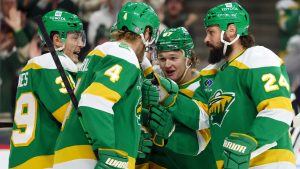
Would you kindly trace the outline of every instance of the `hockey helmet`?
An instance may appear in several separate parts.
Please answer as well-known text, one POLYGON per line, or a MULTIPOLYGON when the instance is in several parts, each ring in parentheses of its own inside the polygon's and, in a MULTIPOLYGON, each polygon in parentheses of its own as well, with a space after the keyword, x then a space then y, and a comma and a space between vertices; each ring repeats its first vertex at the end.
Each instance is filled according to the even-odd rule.
POLYGON ((158 29, 160 22, 158 17, 153 8, 146 4, 145 3, 127 2, 121 9, 118 14, 117 19, 117 23, 116 25, 118 30, 122 30, 126 29, 130 31, 140 35, 144 33, 145 29, 150 26, 152 32, 151 35, 151 39, 152 41, 156 39, 158 34, 158 29))
POLYGON ((190 58, 191 56, 191 51, 194 47, 194 44, 192 38, 187 30, 183 27, 179 27, 177 28, 168 28, 163 31, 158 38, 157 47, 158 52, 161 51, 166 51, 177 50, 181 49, 184 51, 185 55, 185 57, 190 58))
MULTIPOLYGON (((85 46, 86 41, 86 37, 83 29, 83 25, 82 22, 78 16, 74 14, 64 11, 57 10, 53 10, 43 15, 42 20, 46 28, 46 31, 50 37, 50 33, 55 31, 59 33, 59 35, 63 42, 65 42, 66 41, 67 33, 72 32, 81 33, 82 42, 83 42, 85 46)), ((43 36, 40 36, 43 42, 44 44, 44 41, 43 36)), ((41 35, 40 31, 39 29, 39 34, 41 35)))
POLYGON ((235 2, 231 2, 233 3, 225 3, 217 6, 209 10, 204 19, 204 23, 206 28, 212 25, 219 25, 222 31, 226 31, 228 25, 232 23, 235 24, 237 30, 237 34, 241 36, 248 35, 248 29, 250 21, 249 15, 247 11, 241 6, 237 3, 235 2))

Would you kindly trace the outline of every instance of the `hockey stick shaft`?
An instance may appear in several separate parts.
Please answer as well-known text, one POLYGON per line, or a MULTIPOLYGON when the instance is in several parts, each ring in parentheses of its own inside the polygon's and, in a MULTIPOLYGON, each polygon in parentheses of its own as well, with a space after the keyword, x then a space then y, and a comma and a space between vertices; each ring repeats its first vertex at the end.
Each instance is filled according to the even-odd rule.
POLYGON ((0 122, 0 128, 8 128, 13 126, 13 123, 9 122, 0 122))
POLYGON ((267 144, 257 149, 251 153, 251 155, 250 159, 252 159, 266 151, 272 148, 273 146, 274 148, 277 144, 277 142, 272 142, 274 143, 267 144))
POLYGON ((64 84, 65 84, 66 89, 70 97, 71 101, 73 105, 76 110, 78 109, 78 101, 76 97, 69 81, 64 71, 64 69, 54 48, 53 44, 50 39, 49 35, 48 35, 45 27, 42 21, 42 19, 40 16, 36 18, 36 21, 41 31, 41 33, 44 39, 49 50, 57 68, 62 79, 64 84))
POLYGON ((82 124, 81 115, 82 117, 81 112, 78 111, 78 101, 76 97, 68 79, 65 73, 61 63, 57 54, 52 43, 44 25, 42 21, 42 19, 40 16, 36 18, 36 21, 41 31, 43 37, 54 61, 56 66, 58 70, 69 95, 72 103, 74 107, 77 111, 78 117, 79 115, 79 120, 82 125, 83 129, 87 138, 89 142, 90 143, 91 143, 91 139, 89 136, 88 132, 86 132, 86 131, 83 124, 82 124))

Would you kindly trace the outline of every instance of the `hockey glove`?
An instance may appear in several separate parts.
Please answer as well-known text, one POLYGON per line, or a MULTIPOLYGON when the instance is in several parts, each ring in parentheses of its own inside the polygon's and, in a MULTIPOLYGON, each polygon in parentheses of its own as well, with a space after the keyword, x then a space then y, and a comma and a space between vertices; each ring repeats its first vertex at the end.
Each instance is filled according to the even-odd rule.
POLYGON ((248 135, 240 133, 231 133, 229 137, 225 138, 223 145, 224 150, 223 154, 224 164, 224 169, 248 169, 250 160, 251 152, 255 150, 257 146, 257 141, 252 137, 248 135))
POLYGON ((117 151, 109 150, 99 150, 98 152, 99 160, 96 165, 95 168, 96 169, 123 169, 128 168, 128 158, 124 155, 120 155, 122 154, 115 152, 117 151))
POLYGON ((150 154, 151 150, 151 148, 153 145, 152 141, 151 140, 151 134, 148 132, 147 132, 145 128, 142 128, 141 133, 140 141, 139 143, 138 154, 138 158, 146 158, 147 155, 150 154))
POLYGON ((159 76, 156 73, 155 76, 155 81, 153 81, 158 83, 159 91, 159 100, 160 104, 167 108, 172 106, 175 103, 176 99, 179 89, 178 85, 173 81, 170 79, 159 76))
POLYGON ((171 136, 175 129, 175 125, 173 121, 171 113, 169 113, 166 109, 159 105, 158 107, 153 106, 150 110, 150 128, 154 130, 157 134, 155 135, 162 137, 163 139, 167 139, 171 136))
POLYGON ((150 105, 157 105, 159 100, 159 95, 158 88, 154 85, 152 84, 151 80, 148 79, 144 80, 144 81, 142 85, 142 106, 145 108, 149 108, 150 105))

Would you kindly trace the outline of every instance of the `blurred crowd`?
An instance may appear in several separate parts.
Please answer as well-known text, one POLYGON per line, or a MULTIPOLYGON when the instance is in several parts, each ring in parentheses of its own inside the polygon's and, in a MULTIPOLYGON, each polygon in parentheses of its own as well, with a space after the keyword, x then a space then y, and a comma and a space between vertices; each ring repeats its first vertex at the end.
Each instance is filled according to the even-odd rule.
POLYGON ((292 92, 297 96, 294 102, 300 106, 300 0, 279 0, 276 4, 277 18, 277 22, 279 30, 279 55, 284 61, 285 65, 287 69, 290 80, 292 92))
MULTIPOLYGON (((35 22, 35 18, 44 14, 54 9, 61 9, 79 15, 83 22, 87 37, 87 44, 80 54, 81 61, 90 49, 109 40, 110 29, 115 21, 117 13, 126 0, 46 0, 0 0, 1 4, 0 21, 0 76, 0 113, 8 112, 13 116, 13 111, 15 100, 16 87, 18 79, 18 73, 30 58, 41 55, 41 42, 37 32, 38 27, 35 22)), ((162 23, 160 27, 161 31, 167 27, 175 27, 184 26, 189 29, 197 19, 197 15, 186 11, 183 0, 134 0, 138 2, 145 2, 151 5, 157 12, 162 23)))
MULTIPOLYGON (((18 77, 18 73, 30 58, 41 55, 41 42, 37 32, 37 26, 34 20, 36 16, 42 15, 53 9, 62 9, 79 15, 84 22, 84 26, 87 36, 87 44, 80 54, 81 61, 89 50, 102 43, 109 40, 110 29, 114 22, 118 11, 127 0, 34 0, 0 0, 0 70, 0 113, 4 112, 8 112, 12 114, 15 100, 15 94, 18 77)), ((300 39, 299 28, 300 5, 298 0, 279 0, 276 4, 277 17, 279 33, 279 43, 280 47, 278 53, 280 57, 284 58, 285 63, 289 74, 293 90, 300 92, 299 86, 300 82, 300 39)), ((190 12, 186 9, 184 0, 134 0, 140 2, 145 2, 151 5, 157 12, 161 21, 160 32, 167 27, 176 27, 183 26, 187 28, 193 37, 193 27, 199 18, 196 14, 190 12)))

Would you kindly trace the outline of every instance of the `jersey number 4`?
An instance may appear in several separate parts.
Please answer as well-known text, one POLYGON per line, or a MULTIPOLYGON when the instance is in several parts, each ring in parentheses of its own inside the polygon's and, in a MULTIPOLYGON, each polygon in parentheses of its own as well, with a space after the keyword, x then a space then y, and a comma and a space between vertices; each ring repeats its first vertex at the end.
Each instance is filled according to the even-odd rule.
POLYGON ((112 67, 105 71, 104 75, 108 76, 110 77, 110 81, 112 81, 114 83, 119 80, 120 76, 120 74, 123 68, 119 65, 117 64, 113 66, 112 67))
POLYGON ((37 113, 37 101, 34 95, 30 92, 28 93, 23 93, 18 99, 16 103, 15 117, 14 122, 16 127, 17 128, 12 131, 12 143, 13 143, 15 147, 23 146, 27 146, 28 145, 34 140, 35 136, 36 123, 37 113))

